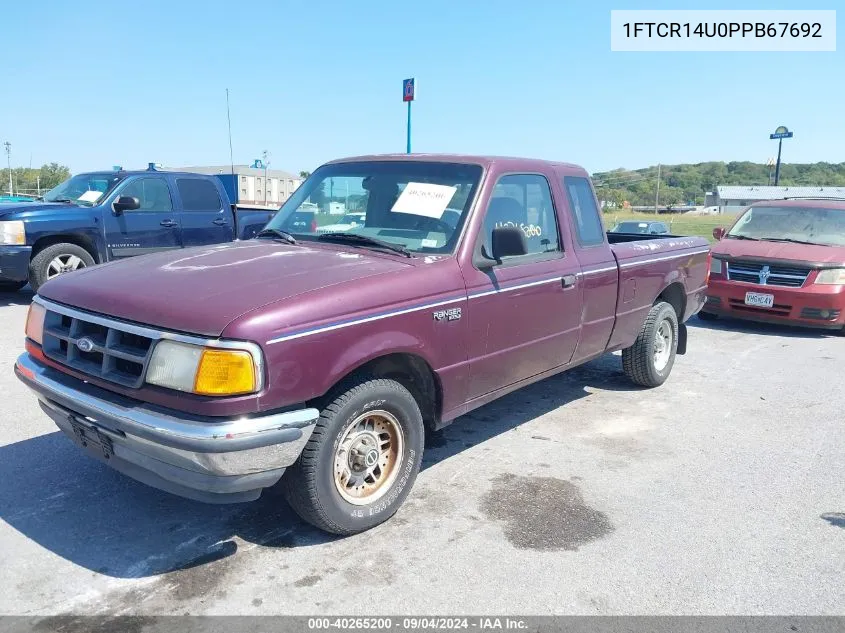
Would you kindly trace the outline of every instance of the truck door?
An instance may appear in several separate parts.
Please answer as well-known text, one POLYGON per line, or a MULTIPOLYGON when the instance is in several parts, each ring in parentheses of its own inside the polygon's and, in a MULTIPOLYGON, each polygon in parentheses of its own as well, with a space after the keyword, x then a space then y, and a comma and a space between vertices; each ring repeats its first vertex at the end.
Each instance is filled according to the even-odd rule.
POLYGON ((568 218, 573 238, 573 244, 582 269, 579 281, 582 288, 583 306, 582 335, 573 359, 577 361, 603 353, 606 348, 615 323, 617 304, 619 277, 618 265, 608 242, 594 193, 589 179, 580 174, 568 174, 561 168, 557 180, 562 192, 560 197, 566 206, 564 217, 568 218))
POLYGON ((498 179, 491 192, 475 248, 483 247, 490 256, 492 231, 499 225, 520 226, 527 238, 528 254, 505 259, 491 269, 481 271, 469 261, 462 264, 468 295, 467 311, 469 339, 470 383, 468 397, 472 399, 570 362, 579 338, 581 311, 580 288, 576 281, 580 268, 575 256, 564 251, 560 229, 548 179, 540 174, 505 174, 498 179))
POLYGON ((114 199, 123 196, 136 197, 141 205, 138 209, 125 211, 115 214, 111 205, 107 206, 104 213, 104 229, 109 259, 121 258, 166 250, 181 248, 181 237, 178 216, 175 211, 171 192, 166 177, 162 175, 144 175, 130 180, 119 186, 114 195, 114 199))
POLYGON ((234 240, 233 214, 228 205, 224 205, 216 184, 209 178, 193 177, 185 175, 176 175, 175 180, 180 206, 180 216, 182 228, 182 239, 184 247, 198 246, 230 242, 234 240))

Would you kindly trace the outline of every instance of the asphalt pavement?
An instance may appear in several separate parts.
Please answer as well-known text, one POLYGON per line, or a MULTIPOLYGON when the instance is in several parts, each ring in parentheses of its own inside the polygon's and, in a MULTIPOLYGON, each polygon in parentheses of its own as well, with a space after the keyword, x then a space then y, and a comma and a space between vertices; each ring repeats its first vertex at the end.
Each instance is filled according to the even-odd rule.
POLYGON ((406 504, 390 522, 349 539, 329 537, 301 523, 276 493, 245 505, 211 506, 180 499, 135 482, 86 457, 56 429, 11 371, 22 346, 28 293, 0 295, 0 614, 442 614, 845 614, 845 479, 843 475, 845 338, 805 331, 723 321, 691 321, 688 354, 678 359, 668 383, 651 391, 633 387, 622 374, 619 355, 610 355, 512 394, 461 419, 428 442, 423 469, 406 504))

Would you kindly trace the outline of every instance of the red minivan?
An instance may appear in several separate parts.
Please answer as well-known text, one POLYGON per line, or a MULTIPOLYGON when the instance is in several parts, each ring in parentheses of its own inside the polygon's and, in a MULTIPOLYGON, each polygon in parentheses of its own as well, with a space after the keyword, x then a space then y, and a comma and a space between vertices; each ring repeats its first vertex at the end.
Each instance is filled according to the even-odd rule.
POLYGON ((699 316, 704 319, 713 319, 720 315, 743 319, 840 330, 845 326, 845 199, 787 199, 757 202, 740 214, 729 229, 717 228, 712 232, 718 241, 713 247, 706 303, 699 316))

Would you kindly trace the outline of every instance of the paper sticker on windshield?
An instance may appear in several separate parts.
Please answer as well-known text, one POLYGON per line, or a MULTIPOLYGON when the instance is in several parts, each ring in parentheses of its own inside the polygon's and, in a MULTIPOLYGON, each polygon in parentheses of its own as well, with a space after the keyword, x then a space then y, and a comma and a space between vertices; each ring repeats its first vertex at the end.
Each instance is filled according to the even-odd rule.
POLYGON ((90 190, 85 192, 85 193, 78 197, 78 200, 86 202, 95 202, 101 198, 104 192, 90 190))
POLYGON ((391 210, 398 213, 404 213, 440 219, 456 191, 456 187, 423 183, 410 182, 401 193, 391 210))

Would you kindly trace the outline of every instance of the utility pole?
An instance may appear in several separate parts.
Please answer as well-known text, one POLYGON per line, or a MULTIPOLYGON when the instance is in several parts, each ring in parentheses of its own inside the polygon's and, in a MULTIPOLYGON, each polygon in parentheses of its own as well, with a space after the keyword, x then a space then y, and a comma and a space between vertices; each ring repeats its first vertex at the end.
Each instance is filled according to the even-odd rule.
POLYGON ((267 193, 268 185, 267 174, 269 163, 268 158, 270 154, 265 148, 262 153, 262 160, 264 168, 264 205, 266 206, 268 197, 267 193))
POLYGON ((13 188, 12 174, 11 161, 10 157, 11 155, 11 144, 8 140, 4 144, 7 156, 7 160, 9 181, 9 195, 12 196, 14 195, 13 188))
POLYGON ((662 165, 658 164, 657 173, 656 191, 655 200, 655 214, 658 214, 659 196, 660 178, 661 166, 662 165))

